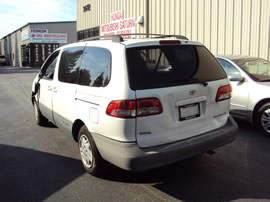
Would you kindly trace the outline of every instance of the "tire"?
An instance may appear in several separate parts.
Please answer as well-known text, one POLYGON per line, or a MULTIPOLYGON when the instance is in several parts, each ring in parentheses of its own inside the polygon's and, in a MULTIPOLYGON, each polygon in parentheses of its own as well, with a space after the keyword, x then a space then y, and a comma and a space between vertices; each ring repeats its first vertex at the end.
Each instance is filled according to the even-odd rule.
POLYGON ((105 170, 105 162, 100 155, 97 148, 95 143, 90 133, 85 125, 81 127, 81 128, 78 135, 78 145, 80 153, 82 163, 86 171, 90 174, 94 176, 101 176, 104 174, 105 170))
POLYGON ((47 126, 48 124, 48 119, 42 115, 39 109, 38 105, 36 101, 35 100, 33 104, 34 110, 34 114, 35 120, 37 125, 42 126, 47 126))
POLYGON ((270 103, 265 103, 267 104, 262 105, 259 109, 257 113, 257 116, 256 121, 258 129, 260 130, 266 135, 270 137, 270 103))

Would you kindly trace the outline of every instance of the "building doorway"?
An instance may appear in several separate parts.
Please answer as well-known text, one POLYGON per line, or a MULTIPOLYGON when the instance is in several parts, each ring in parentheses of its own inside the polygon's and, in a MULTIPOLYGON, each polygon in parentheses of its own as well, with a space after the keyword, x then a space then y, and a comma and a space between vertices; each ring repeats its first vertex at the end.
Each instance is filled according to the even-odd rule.
POLYGON ((30 48, 29 44, 27 45, 22 45, 21 48, 21 57, 22 65, 23 67, 30 66, 30 48))

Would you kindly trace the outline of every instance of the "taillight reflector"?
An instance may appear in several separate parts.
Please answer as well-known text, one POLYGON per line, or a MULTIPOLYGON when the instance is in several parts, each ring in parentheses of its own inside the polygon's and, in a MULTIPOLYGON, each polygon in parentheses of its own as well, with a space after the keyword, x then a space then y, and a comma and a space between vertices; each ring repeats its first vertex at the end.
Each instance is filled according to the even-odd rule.
POLYGON ((148 99, 128 100, 112 101, 108 106, 106 111, 107 115, 109 115, 114 117, 125 118, 132 118, 152 115, 159 114, 163 111, 162 106, 160 102, 157 98, 146 98, 148 99))
POLYGON ((158 42, 162 45, 164 45, 169 44, 167 45, 174 44, 180 44, 182 43, 178 40, 161 40, 158 42))
POLYGON ((232 88, 231 85, 225 85, 227 86, 223 86, 218 89, 216 96, 216 102, 218 102, 224 100, 230 99, 231 97, 232 88))

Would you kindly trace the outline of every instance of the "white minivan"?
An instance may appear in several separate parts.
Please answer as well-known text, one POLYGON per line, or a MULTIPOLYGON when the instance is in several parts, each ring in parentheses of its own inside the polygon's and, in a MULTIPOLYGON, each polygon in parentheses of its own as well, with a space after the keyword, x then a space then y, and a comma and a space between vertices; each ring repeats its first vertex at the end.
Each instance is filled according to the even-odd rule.
POLYGON ((162 35, 151 38, 125 40, 120 36, 116 35, 107 40, 94 38, 61 47, 51 54, 43 65, 32 86, 32 100, 37 124, 44 125, 49 121, 73 137, 78 144, 83 165, 87 171, 93 175, 101 175, 104 171, 104 163, 108 162, 126 170, 135 171, 144 171, 165 165, 215 149, 233 141, 236 135, 237 125, 229 114, 229 107, 232 88, 223 69, 212 54, 200 43, 187 40, 185 37, 177 36, 177 39, 172 39, 162 35))

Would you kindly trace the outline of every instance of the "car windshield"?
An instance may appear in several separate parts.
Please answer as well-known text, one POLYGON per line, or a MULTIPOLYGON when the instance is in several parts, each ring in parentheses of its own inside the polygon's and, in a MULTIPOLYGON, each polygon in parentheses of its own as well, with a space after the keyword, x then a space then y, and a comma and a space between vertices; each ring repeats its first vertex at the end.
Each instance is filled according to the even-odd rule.
POLYGON ((270 62, 266 60, 259 58, 245 58, 241 59, 238 59, 232 60, 239 66, 255 81, 263 82, 270 81, 270 62))

